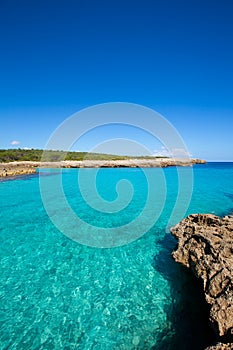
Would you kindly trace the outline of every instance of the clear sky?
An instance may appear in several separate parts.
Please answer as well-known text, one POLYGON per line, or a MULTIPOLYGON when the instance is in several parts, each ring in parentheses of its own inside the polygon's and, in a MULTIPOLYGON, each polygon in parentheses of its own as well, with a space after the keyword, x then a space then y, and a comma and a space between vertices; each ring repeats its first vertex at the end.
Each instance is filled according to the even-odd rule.
MULTIPOLYGON (((94 1, 82 0, 0 0, 0 11, 0 148, 23 147, 43 148, 52 131, 66 118, 80 109, 96 104, 116 101, 137 103, 154 109, 167 118, 179 131, 192 155, 209 160, 233 160, 233 0, 122 0, 94 1)), ((82 150, 90 147, 88 139, 82 145, 82 150)))

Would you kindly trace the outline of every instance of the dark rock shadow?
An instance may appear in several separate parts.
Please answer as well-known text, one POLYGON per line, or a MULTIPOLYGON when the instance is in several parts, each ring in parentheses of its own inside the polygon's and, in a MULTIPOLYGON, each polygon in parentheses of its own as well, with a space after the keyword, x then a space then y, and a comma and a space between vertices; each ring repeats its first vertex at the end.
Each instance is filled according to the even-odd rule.
POLYGON ((168 329, 161 331, 160 338, 161 339, 153 349, 160 350, 200 350, 205 349, 208 345, 213 344, 216 339, 213 331, 209 324, 209 308, 205 301, 201 284, 192 274, 188 269, 175 262, 171 255, 177 244, 176 239, 167 233, 164 238, 156 243, 159 247, 160 253, 154 257, 153 267, 169 281, 171 290, 172 299, 166 310, 168 323, 168 329))

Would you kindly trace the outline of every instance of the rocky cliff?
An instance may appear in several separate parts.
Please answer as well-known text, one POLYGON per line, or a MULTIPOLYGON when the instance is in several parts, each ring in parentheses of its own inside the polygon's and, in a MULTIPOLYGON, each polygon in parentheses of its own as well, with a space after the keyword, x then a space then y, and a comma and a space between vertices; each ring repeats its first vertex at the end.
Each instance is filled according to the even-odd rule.
POLYGON ((210 315, 209 319, 212 326, 216 333, 217 340, 223 342, 208 349, 233 349, 233 319, 233 216, 227 216, 222 219, 213 215, 196 214, 189 216, 171 229, 171 233, 178 239, 178 245, 177 250, 173 252, 173 256, 176 261, 191 269, 197 278, 201 279, 206 300, 210 307, 210 315))

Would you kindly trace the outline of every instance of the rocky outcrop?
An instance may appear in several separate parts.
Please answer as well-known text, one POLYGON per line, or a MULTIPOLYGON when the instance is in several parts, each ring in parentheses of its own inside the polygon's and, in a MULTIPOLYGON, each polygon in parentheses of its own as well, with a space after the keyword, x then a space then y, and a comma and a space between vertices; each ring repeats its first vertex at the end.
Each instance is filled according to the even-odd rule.
POLYGON ((37 167, 42 168, 99 168, 104 167, 108 168, 123 167, 130 167, 134 168, 139 167, 144 168, 157 167, 180 166, 189 166, 195 164, 204 164, 207 162, 205 160, 184 158, 185 159, 163 158, 128 158, 130 159, 116 160, 95 160, 85 159, 81 161, 68 161, 48 162, 20 161, 5 163, 0 163, 0 177, 3 177, 19 175, 30 174, 35 173, 37 167))
POLYGON ((233 344, 231 343, 218 343, 215 345, 211 346, 205 349, 208 350, 232 350, 233 348, 233 344))
POLYGON ((13 177, 19 175, 26 175, 36 173, 36 168, 33 164, 29 164, 22 162, 13 162, 11 163, 0 163, 0 177, 13 177))
POLYGON ((188 268, 190 268, 197 278, 201 279, 206 300, 210 307, 210 315, 209 319, 212 326, 216 333, 217 340, 226 344, 223 345, 219 344, 208 349, 233 349, 233 319, 233 216, 227 216, 222 219, 213 215, 196 214, 189 216, 171 229, 171 233, 178 239, 178 249, 172 253, 175 260, 188 268))

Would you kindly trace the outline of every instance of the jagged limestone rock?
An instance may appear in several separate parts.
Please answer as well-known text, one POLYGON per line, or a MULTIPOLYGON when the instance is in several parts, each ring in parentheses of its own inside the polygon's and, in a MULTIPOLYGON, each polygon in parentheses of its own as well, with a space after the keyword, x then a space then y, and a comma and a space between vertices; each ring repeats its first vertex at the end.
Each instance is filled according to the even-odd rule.
MULTIPOLYGON (((233 216, 227 216, 222 219, 216 216, 209 214, 195 214, 189 216, 171 229, 171 233, 178 239, 178 248, 172 254, 176 262, 178 262, 191 269, 197 278, 202 280, 205 298, 210 307, 210 322, 216 333, 218 339, 226 343, 233 343, 233 216)), ((216 347, 208 349, 231 349, 228 347, 216 347)))

